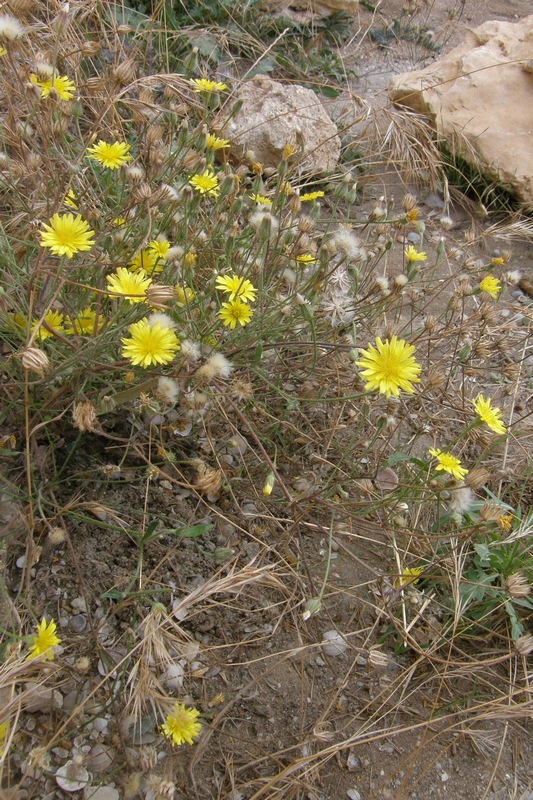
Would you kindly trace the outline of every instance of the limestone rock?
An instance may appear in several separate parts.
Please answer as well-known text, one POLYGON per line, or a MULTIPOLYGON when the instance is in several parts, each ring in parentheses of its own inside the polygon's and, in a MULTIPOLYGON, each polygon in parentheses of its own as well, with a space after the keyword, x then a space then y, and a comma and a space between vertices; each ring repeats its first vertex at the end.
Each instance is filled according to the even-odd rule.
POLYGON ((359 4, 359 0, 266 0, 266 6, 269 11, 275 15, 283 15, 301 22, 306 23, 314 19, 329 16, 340 11, 344 11, 350 13, 356 13, 359 4))
POLYGON ((285 85, 263 76, 244 82, 235 99, 242 101, 242 108, 225 123, 222 135, 230 141, 230 152, 232 157, 242 163, 247 151, 253 151, 255 159, 266 167, 278 168, 285 145, 293 145, 298 155, 298 171, 312 174, 327 173, 334 170, 340 157, 341 145, 337 130, 314 91, 298 85, 285 85))
POLYGON ((422 70, 400 75, 393 79, 390 89, 390 96, 393 102, 429 116, 435 125, 438 137, 446 142, 448 147, 481 168, 488 175, 507 185, 527 208, 533 208, 533 150, 531 146, 533 129, 533 14, 517 22, 489 21, 468 33, 463 43, 435 63, 422 70))

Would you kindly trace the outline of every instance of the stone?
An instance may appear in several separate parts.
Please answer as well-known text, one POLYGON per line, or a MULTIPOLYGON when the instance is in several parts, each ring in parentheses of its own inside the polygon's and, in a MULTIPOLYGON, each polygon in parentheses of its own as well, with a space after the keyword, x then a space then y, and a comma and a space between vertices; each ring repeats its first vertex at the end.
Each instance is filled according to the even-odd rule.
POLYGON ((235 114, 220 122, 223 126, 221 135, 230 140, 230 156, 240 163, 247 160, 246 152, 253 151, 255 161, 269 168, 279 168, 285 146, 291 145, 297 149, 293 157, 298 172, 313 175, 333 172, 340 158, 341 143, 336 126, 330 118, 320 100, 313 91, 299 85, 285 85, 264 76, 257 76, 241 86, 235 98, 242 106, 235 114))
POLYGON ((435 127, 438 139, 445 142, 448 148, 472 163, 486 175, 509 188, 526 209, 533 209, 533 152, 531 145, 533 130, 533 14, 517 22, 489 21, 468 32, 464 41, 442 58, 424 69, 394 77, 388 94, 395 104, 429 116, 435 127))
POLYGON ((340 11, 344 11, 350 13, 356 13, 359 4, 359 0, 266 0, 266 8, 276 16, 286 16, 297 21, 305 23, 321 17, 326 17, 334 14, 340 11))
POLYGON ((120 793, 115 787, 108 785, 104 785, 99 787, 85 787, 83 796, 84 800, 120 800, 120 793))

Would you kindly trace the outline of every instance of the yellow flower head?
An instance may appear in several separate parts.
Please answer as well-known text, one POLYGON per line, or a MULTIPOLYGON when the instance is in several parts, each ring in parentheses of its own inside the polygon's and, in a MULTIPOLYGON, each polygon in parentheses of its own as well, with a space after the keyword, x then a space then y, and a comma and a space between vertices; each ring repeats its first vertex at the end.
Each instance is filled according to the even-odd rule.
POLYGON ((166 720, 161 727, 163 734, 172 741, 173 744, 179 746, 185 743, 192 745, 195 739, 199 737, 201 729, 201 725, 197 720, 200 713, 197 709, 187 708, 184 705, 176 703, 172 713, 167 715, 166 720))
POLYGON ((400 588, 406 584, 415 585, 419 582, 419 576, 423 573, 424 569, 423 567, 415 567, 411 568, 405 568, 402 573, 398 577, 395 582, 395 587, 400 588))
MULTIPOLYGON (((5 722, 0 724, 0 757, 3 755, 6 737, 7 737, 8 728, 8 724, 9 723, 5 722)), ((0 57, 2 54, 0 51, 0 57)))
POLYGON ((219 276, 216 279, 216 288, 229 295, 229 301, 233 301, 237 298, 245 302, 249 301, 254 302, 256 298, 256 289, 249 280, 235 275, 219 276))
POLYGON ((119 267, 116 272, 108 276, 107 281, 107 290, 110 295, 127 299, 131 304, 145 301, 146 297, 146 291, 151 284, 152 280, 143 269, 134 274, 124 267, 119 267))
POLYGON ((63 325, 64 319, 63 314, 55 311, 51 310, 45 316, 42 322, 38 319, 32 321, 31 329, 32 333, 35 329, 39 328, 37 338, 42 341, 54 335, 50 329, 58 333, 66 331, 63 325))
POLYGON ((54 76, 47 79, 40 79, 37 75, 32 73, 29 77, 31 82, 40 88, 42 98, 47 98, 54 89, 61 100, 67 101, 72 99, 76 91, 76 87, 74 83, 66 77, 54 76))
POLYGON ((60 644, 61 640, 56 634, 57 626, 53 618, 48 624, 43 616, 38 628, 37 633, 31 638, 33 639, 27 658, 32 659, 36 657, 43 656, 45 660, 54 660, 54 647, 60 644))
POLYGON ((150 248, 144 248, 138 252, 128 264, 128 268, 133 272, 144 272, 150 275, 159 274, 163 271, 164 267, 163 262, 161 258, 156 251, 150 248))
POLYGON ((498 279, 493 276, 487 276, 481 281, 479 286, 480 290, 487 293, 496 300, 501 292, 502 287, 501 283, 498 279))
POLYGON ((194 291, 190 287, 177 285, 175 287, 175 292, 177 300, 177 305, 182 307, 190 303, 194 299, 195 295, 194 291))
POLYGON ((306 193, 300 196, 301 202, 310 202, 320 198, 324 197, 325 195, 324 191, 316 191, 314 192, 306 193))
POLYGON ((308 264, 316 262, 317 259, 312 255, 310 254, 302 254, 297 256, 296 257, 296 261, 301 264, 308 264))
POLYGON ((75 210, 78 210, 78 205, 76 195, 72 188, 68 190, 68 191, 63 201, 64 205, 66 205, 75 210))
POLYGON ((193 188, 201 194, 208 194, 217 198, 220 192, 218 175, 217 177, 212 170, 207 169, 201 174, 197 174, 190 178, 189 183, 193 188))
POLYGON ((117 169, 132 159, 132 155, 129 155, 130 145, 125 142, 121 142, 117 141, 111 144, 100 139, 97 144, 87 149, 87 157, 96 160, 103 166, 111 170, 117 169))
POLYGON ((189 82, 194 89, 195 92, 198 93, 204 92, 211 93, 222 91, 226 89, 227 85, 224 83, 217 82, 203 78, 198 79, 191 79, 189 82))
POLYGON ((224 324, 234 330, 238 322, 243 328, 251 319, 254 312, 246 303, 242 302, 240 298, 236 298, 235 300, 223 303, 219 315, 224 324))
POLYGON ((263 196, 259 194, 254 194, 253 196, 252 194, 252 199, 255 203, 259 204, 268 205, 272 205, 272 201, 270 198, 263 196))
POLYGON ((413 356, 416 348, 394 335, 391 340, 382 341, 380 337, 376 337, 376 347, 369 345, 367 350, 361 349, 362 358, 355 363, 362 370, 361 375, 366 382, 365 388, 368 392, 377 389, 388 397, 392 395, 398 398, 400 389, 410 394, 414 392, 412 384, 420 382, 419 375, 422 369, 413 356))
POLYGON ((206 136, 206 145, 207 149, 213 151, 213 152, 229 147, 229 140, 222 139, 214 135, 207 133, 206 136))
POLYGON ((436 471, 443 471, 452 475, 457 481, 461 481, 468 473, 468 469, 463 468, 459 459, 449 453, 445 453, 439 449, 433 449, 429 449, 429 453, 437 459, 439 463, 436 467, 436 471))
POLYGON ((97 318, 96 312, 89 307, 82 309, 78 314, 65 329, 68 334, 83 335, 93 336, 100 332, 105 322, 105 318, 100 313, 97 318))
POLYGON ((183 259, 184 265, 189 268, 193 267, 197 264, 198 257, 197 253, 192 251, 188 251, 185 255, 183 259))
POLYGON ((414 263, 427 260, 427 256, 425 252, 421 251, 421 252, 417 251, 413 245, 409 245, 405 251, 405 256, 409 263, 414 263))
POLYGON ((148 249, 155 253, 158 258, 162 260, 165 260, 170 249, 170 243, 165 239, 156 240, 149 241, 148 249))
POLYGON ((122 354, 125 358, 129 359, 134 366, 140 366, 146 368, 153 364, 166 364, 172 361, 180 347, 178 338, 175 331, 159 322, 153 324, 146 318, 129 326, 130 337, 121 339, 123 345, 122 354))
POLYGON ((502 415, 501 411, 498 407, 492 406, 492 400, 489 398, 485 399, 483 394, 479 394, 477 398, 472 401, 478 417, 493 431, 498 434, 506 434, 506 428, 502 421, 502 415))
POLYGON ((77 252, 90 250, 94 243, 94 232, 90 228, 87 222, 82 219, 80 215, 65 214, 61 215, 57 213, 52 216, 49 225, 43 223, 45 231, 41 231, 41 246, 50 249, 54 255, 71 257, 77 252))
MULTIPOLYGON (((7 50, 1 44, 0 46, 0 58, 4 57, 7 53, 7 50)), ((0 753, 1 755, 1 750, 0 753)), ((1 729, 1 725, 0 727, 1 729)))

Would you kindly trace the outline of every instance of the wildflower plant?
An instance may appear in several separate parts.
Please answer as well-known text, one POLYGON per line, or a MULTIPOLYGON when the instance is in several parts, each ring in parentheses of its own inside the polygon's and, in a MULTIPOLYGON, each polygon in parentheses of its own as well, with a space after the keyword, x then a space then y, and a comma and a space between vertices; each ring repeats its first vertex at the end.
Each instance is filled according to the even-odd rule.
MULTIPOLYGON (((202 744, 200 715, 223 750, 225 716, 211 705, 224 688, 219 678, 221 658, 231 672, 237 647, 259 664, 223 621, 207 628, 212 616, 234 614, 259 641, 267 629, 274 658, 278 631, 297 625, 298 648, 310 641, 308 619, 328 613, 346 589, 333 566, 340 552, 377 560, 364 587, 352 586, 346 596, 363 598, 362 633, 349 634, 358 654, 391 639, 404 659, 433 659, 425 688, 439 698, 446 669, 455 658, 463 675, 484 676, 478 650, 490 658, 493 634, 525 649, 531 585, 528 436, 524 372, 530 337, 527 307, 499 317, 511 281, 500 272, 508 262, 484 264, 447 238, 449 230, 407 194, 400 209, 386 198, 370 205, 358 183, 359 160, 320 180, 301 172, 303 153, 293 140, 284 144, 278 165, 266 168, 249 153, 241 163, 230 162, 231 126, 221 124, 219 104, 232 108, 234 87, 217 80, 193 49, 182 73, 168 69, 165 25, 146 18, 135 28, 99 13, 48 4, 37 24, 5 20, 1 62, 6 108, 0 157, 2 295, 0 305, 4 373, 0 454, 7 465, 0 489, 17 504, 6 524, 7 571, 16 563, 17 602, 27 611, 41 590, 42 621, 25 648, 16 619, 2 653, 17 649, 26 670, 63 669, 68 680, 89 670, 99 695, 81 702, 84 727, 97 707, 117 709, 117 718, 153 721, 157 748, 202 744), (72 635, 55 578, 66 565, 85 585, 75 592, 90 607, 91 636, 72 635), (102 550, 106 568, 95 569, 87 545, 102 550), (407 235, 429 229, 418 251, 407 235), (73 656, 64 665, 54 651, 60 642, 73 656), (270 620, 259 628, 250 620, 257 608, 270 620), (57 63, 36 64, 41 53, 56 54, 57 63), (484 643, 465 642, 473 627, 484 643), (106 569, 112 552, 121 570, 106 569)), ((64 716, 57 725, 61 738, 78 734, 79 718, 64 716)), ((274 775, 272 792, 290 791, 274 775)))

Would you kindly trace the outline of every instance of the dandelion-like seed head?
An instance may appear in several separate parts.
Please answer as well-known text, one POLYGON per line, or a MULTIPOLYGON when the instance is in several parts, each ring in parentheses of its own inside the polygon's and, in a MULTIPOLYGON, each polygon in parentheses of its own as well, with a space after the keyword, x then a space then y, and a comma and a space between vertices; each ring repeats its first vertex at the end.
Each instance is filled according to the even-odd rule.
POLYGON ((21 22, 14 16, 7 14, 0 14, 0 40, 5 42, 14 41, 22 37, 25 31, 25 30, 21 22))
POLYGON ((147 289, 151 284, 151 279, 144 270, 140 270, 134 273, 123 267, 119 267, 116 272, 108 276, 107 281, 107 290, 110 295, 126 299, 132 304, 145 301, 147 289))
POLYGON ((97 144, 87 149, 87 157, 95 160, 107 169, 114 170, 119 168, 130 161, 133 157, 129 154, 130 148, 129 143, 116 141, 110 144, 100 139, 97 144))
POLYGON ((492 406, 492 402, 491 398, 485 399, 484 394, 479 394, 476 399, 472 401, 478 417, 493 431, 498 434, 502 435, 507 432, 502 420, 502 412, 498 407, 492 406))
POLYGON ((48 624, 43 616, 38 628, 37 632, 32 638, 32 644, 30 645, 27 658, 30 659, 43 656, 45 660, 54 660, 54 647, 60 644, 61 640, 56 634, 57 626, 53 618, 48 624))
POLYGON ((168 714, 165 721, 161 727, 163 734, 172 741, 173 745, 180 746, 186 743, 192 745, 199 736, 201 729, 201 724, 197 721, 200 713, 197 709, 187 708, 182 704, 175 703, 172 713, 168 714))
POLYGON ((132 324, 129 328, 130 337, 121 339, 123 345, 122 356, 129 359, 134 366, 140 366, 147 368, 152 365, 166 364, 172 361, 180 347, 179 340, 174 330, 162 325, 158 322, 152 325, 149 320, 145 318, 139 322, 132 324))
POLYGON ((94 243, 94 232, 89 226, 87 222, 82 219, 81 215, 66 214, 62 215, 57 213, 52 216, 49 225, 43 223, 45 231, 41 231, 41 246, 50 249, 54 255, 65 256, 71 259, 76 252, 90 250, 94 243))
POLYGON ((436 467, 436 471, 443 471, 448 473, 459 482, 468 474, 468 469, 461 467, 461 460, 451 454, 438 449, 430 448, 429 453, 436 458, 439 462, 436 467))
POLYGON ((361 370, 361 377, 366 381, 365 390, 370 391, 377 390, 388 397, 392 395, 398 398, 400 389, 410 394, 414 392, 412 384, 420 382, 419 375, 422 369, 413 356, 415 348, 395 335, 389 340, 382 341, 380 337, 376 337, 376 346, 369 345, 368 350, 361 350, 362 358, 355 362, 361 370))

